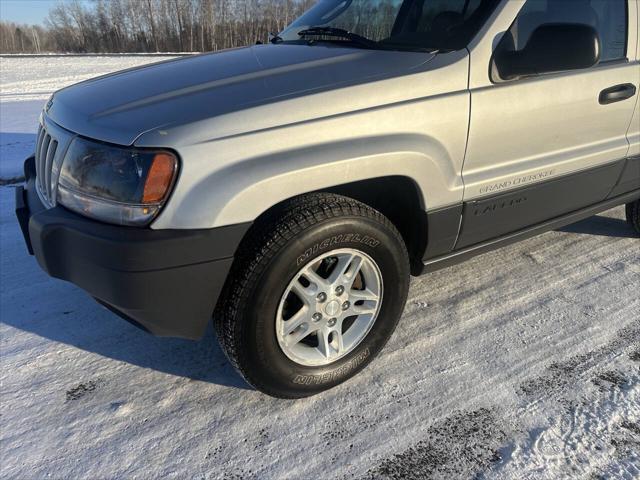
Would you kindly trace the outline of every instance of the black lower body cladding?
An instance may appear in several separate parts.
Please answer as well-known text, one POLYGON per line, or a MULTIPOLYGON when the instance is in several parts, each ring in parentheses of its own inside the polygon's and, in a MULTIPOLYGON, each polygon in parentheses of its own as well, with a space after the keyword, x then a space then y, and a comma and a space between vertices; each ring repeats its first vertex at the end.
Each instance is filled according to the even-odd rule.
POLYGON ((213 229, 193 230, 158 230, 116 226, 90 220, 60 207, 45 210, 36 192, 32 165, 33 159, 28 159, 25 168, 27 175, 27 188, 19 187, 16 192, 16 211, 28 248, 36 257, 40 265, 49 275, 75 284, 117 313, 156 335, 198 339, 203 335, 214 309, 232 263, 235 250, 251 224, 244 224, 213 229))

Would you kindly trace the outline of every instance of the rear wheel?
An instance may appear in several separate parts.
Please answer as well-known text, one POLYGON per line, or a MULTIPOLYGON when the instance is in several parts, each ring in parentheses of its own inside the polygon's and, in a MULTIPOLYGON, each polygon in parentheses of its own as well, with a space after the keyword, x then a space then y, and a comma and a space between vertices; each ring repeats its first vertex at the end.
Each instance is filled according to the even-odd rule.
POLYGON ((231 361, 248 382, 261 391, 276 397, 293 398, 308 396, 333 387, 357 374, 380 352, 391 335, 403 310, 409 283, 409 262, 404 242, 395 227, 379 212, 353 199, 331 194, 313 194, 293 199, 255 224, 241 247, 224 293, 215 315, 216 328, 223 348, 231 361))
POLYGON ((626 205, 626 217, 628 222, 636 231, 636 232, 640 234, 640 199, 626 205))

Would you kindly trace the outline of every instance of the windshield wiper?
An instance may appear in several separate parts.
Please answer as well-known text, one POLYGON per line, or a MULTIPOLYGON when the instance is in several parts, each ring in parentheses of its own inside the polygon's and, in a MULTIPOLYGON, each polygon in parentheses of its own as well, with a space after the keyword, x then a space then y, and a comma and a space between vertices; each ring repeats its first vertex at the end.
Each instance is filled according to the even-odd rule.
POLYGON ((312 27, 298 32, 298 36, 315 36, 339 38, 345 39, 361 46, 372 49, 381 49, 383 48, 379 43, 357 34, 340 28, 330 27, 312 27))

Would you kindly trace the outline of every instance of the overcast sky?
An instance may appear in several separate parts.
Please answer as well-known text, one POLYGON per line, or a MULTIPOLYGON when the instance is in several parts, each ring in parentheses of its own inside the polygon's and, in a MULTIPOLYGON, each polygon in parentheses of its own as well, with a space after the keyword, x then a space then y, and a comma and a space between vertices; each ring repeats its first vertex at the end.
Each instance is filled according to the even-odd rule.
POLYGON ((34 24, 42 24, 51 7, 63 0, 0 0, 0 17, 3 21, 7 21, 19 23, 34 24))

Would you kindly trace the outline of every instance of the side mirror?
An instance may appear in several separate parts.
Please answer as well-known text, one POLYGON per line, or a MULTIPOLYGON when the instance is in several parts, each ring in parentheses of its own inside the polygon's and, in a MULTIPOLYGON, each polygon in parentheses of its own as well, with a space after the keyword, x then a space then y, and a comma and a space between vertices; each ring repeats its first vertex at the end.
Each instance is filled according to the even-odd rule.
POLYGON ((534 30, 526 45, 522 50, 497 52, 493 63, 501 80, 510 80, 527 76, 589 68, 597 64, 600 58, 600 41, 597 31, 591 26, 580 24, 543 24, 534 30))

